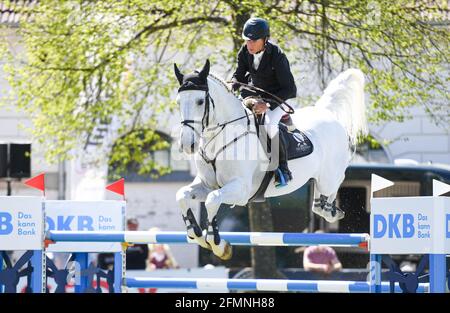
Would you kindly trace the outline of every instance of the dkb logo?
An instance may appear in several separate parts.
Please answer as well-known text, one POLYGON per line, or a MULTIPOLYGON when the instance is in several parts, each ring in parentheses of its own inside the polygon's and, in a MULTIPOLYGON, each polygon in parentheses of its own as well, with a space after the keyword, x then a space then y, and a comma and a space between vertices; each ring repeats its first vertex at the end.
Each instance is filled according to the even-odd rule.
POLYGON ((94 225, 93 227, 94 221, 91 216, 86 216, 82 215, 78 216, 68 215, 70 216, 58 216, 54 217, 46 216, 47 227, 46 230, 61 230, 68 231, 72 230, 87 231, 94 231, 94 225))
POLYGON ((0 212, 0 235, 7 235, 11 233, 13 231, 12 218, 11 214, 4 212, 0 212))
POLYGON ((386 233, 388 233, 388 238, 412 238, 415 232, 414 223, 414 216, 411 214, 387 214, 387 220, 385 215, 375 214, 373 220, 374 225, 373 226, 374 234, 374 238, 381 238, 386 236, 386 233), (402 227, 399 226, 400 219, 402 222, 402 227))

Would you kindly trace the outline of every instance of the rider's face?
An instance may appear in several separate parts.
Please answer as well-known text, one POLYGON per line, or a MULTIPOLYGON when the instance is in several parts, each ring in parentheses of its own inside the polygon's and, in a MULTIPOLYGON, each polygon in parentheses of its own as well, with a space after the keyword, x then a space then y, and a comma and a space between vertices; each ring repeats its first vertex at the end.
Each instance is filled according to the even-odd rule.
POLYGON ((265 42, 265 39, 258 39, 256 40, 246 40, 246 45, 248 50, 250 54, 255 54, 263 50, 265 42))

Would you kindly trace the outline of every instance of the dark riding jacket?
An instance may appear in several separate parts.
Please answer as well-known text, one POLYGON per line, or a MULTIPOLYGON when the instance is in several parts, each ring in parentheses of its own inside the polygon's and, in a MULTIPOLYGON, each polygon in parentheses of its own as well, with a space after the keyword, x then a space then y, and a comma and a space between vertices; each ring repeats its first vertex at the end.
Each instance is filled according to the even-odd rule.
MULTIPOLYGON (((238 54, 237 68, 233 75, 232 81, 244 83, 260 88, 284 100, 296 97, 297 90, 293 76, 291 72, 289 62, 283 51, 276 45, 268 41, 266 44, 265 50, 257 70, 254 69, 253 65, 254 57, 249 53, 245 44, 241 48, 238 54)), ((271 110, 275 109, 279 105, 277 101, 270 100, 270 96, 261 92, 242 89, 241 94, 242 98, 258 95, 265 98, 268 98, 271 110)))

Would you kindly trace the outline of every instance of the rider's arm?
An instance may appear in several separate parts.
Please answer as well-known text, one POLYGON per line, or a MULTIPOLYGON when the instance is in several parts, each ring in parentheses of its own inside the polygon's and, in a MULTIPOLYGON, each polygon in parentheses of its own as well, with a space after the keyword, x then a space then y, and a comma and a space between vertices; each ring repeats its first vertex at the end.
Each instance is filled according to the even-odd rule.
MULTIPOLYGON (((293 76, 290 69, 289 63, 285 54, 281 53, 274 61, 275 74, 281 88, 273 94, 275 95, 283 100, 285 100, 296 97, 297 90, 293 76)), ((274 109, 276 107, 275 103, 270 102, 271 109, 274 109)))
POLYGON ((232 81, 235 81, 243 83, 247 83, 246 79, 246 75, 249 69, 248 68, 248 63, 246 57, 246 50, 245 46, 246 45, 242 46, 238 53, 237 66, 232 78, 232 81))

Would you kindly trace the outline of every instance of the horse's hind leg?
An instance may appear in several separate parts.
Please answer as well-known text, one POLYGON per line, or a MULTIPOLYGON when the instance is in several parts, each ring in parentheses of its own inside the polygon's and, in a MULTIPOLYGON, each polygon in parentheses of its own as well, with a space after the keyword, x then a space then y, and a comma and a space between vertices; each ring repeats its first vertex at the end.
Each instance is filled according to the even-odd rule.
POLYGON ((345 212, 336 206, 336 198, 338 189, 340 185, 344 179, 344 174, 336 185, 335 187, 323 185, 319 182, 317 182, 315 190, 313 212, 323 217, 328 223, 333 223, 345 217, 345 212), (318 197, 316 196, 321 195, 318 197))
POLYGON ((314 213, 322 217, 323 217, 323 211, 325 204, 326 197, 322 195, 317 187, 317 183, 315 179, 313 183, 314 187, 314 197, 312 209, 313 213, 314 213))
POLYGON ((321 216, 324 217, 327 222, 332 223, 344 218, 345 216, 345 212, 336 206, 336 199, 337 191, 329 196, 328 197, 324 196, 324 202, 325 202, 321 216))
POLYGON ((199 202, 204 201, 210 191, 209 189, 205 188, 199 179, 196 178, 191 184, 183 187, 178 190, 176 195, 176 199, 182 211, 182 216, 185 224, 187 228, 187 236, 192 239, 195 239, 200 246, 204 248, 211 249, 210 245, 206 241, 201 228, 196 219, 194 213, 192 209, 194 206, 198 206, 199 202))

